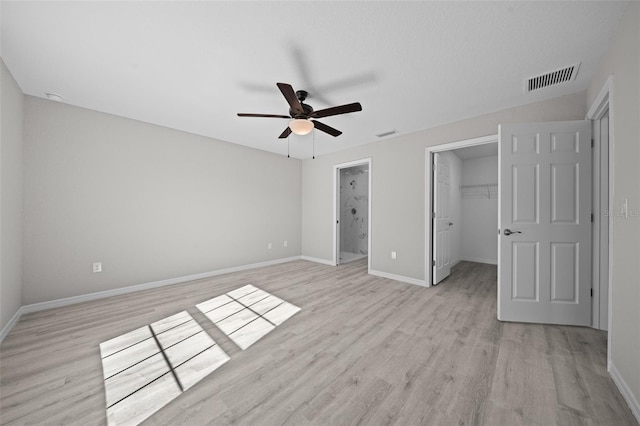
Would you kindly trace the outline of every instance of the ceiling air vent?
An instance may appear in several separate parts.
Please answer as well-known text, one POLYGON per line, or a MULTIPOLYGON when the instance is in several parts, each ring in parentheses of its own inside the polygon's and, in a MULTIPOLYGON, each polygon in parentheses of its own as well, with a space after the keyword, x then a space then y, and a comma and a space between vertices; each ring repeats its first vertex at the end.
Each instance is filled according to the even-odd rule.
POLYGON ((576 78, 580 63, 570 66, 528 79, 526 83, 526 91, 529 92, 550 86, 574 80, 576 78))

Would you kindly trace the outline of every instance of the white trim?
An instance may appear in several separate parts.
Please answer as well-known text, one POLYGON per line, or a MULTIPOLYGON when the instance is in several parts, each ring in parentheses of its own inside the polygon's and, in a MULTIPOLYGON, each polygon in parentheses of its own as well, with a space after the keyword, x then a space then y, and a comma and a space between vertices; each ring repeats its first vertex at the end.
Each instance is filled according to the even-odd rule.
POLYGON ((427 287, 432 287, 432 274, 431 274, 433 254, 431 248, 431 221, 432 223, 431 213, 433 209, 432 203, 431 184, 433 171, 431 161, 431 155, 434 153, 472 146, 498 142, 498 134, 493 134, 485 136, 458 141, 444 144, 427 147, 425 149, 425 236, 424 240, 425 248, 425 261, 424 282, 427 287))
POLYGON ((380 271, 374 270, 370 270, 368 274, 376 276, 393 280, 426 287, 426 284, 424 280, 398 275, 380 271))
MULTIPOLYGON (((593 212, 594 218, 592 226, 593 231, 592 264, 592 288, 593 292, 592 307, 592 328, 603 330, 608 330, 608 297, 601 297, 604 291, 608 292, 610 284, 609 274, 610 264, 609 236, 611 232, 611 218, 604 213, 611 208, 609 193, 611 189, 608 183, 611 175, 609 157, 610 147, 608 135, 604 145, 602 135, 602 121, 609 105, 605 102, 601 111, 592 122, 594 147, 593 152, 593 186, 592 190, 593 200, 593 212), (603 312, 607 312, 607 319, 603 319, 603 312), (608 272, 603 280, 603 270, 608 272), (603 256, 603 247, 608 255, 603 256), (604 191, 608 195, 605 197, 601 196, 604 191)), ((609 118, 607 132, 609 132, 611 122, 609 118)))
POLYGON ((491 259, 476 258, 470 257, 462 257, 461 260, 464 261, 487 264, 496 265, 498 264, 497 260, 491 259))
POLYGON ((343 260, 340 264, 344 264, 356 261, 364 258, 369 256, 366 254, 356 254, 355 256, 347 260, 343 260))
POLYGON ((21 316, 24 312, 24 307, 20 306, 18 309, 8 322, 2 329, 0 332, 0 344, 12 329, 19 320, 21 316))
POLYGON ((634 397, 633 393, 620 374, 614 365, 610 362, 608 369, 609 373, 620 392, 627 403, 633 414, 638 422, 640 424, 640 404, 634 397))
MULTIPOLYGON (((501 195, 502 189, 502 185, 500 177, 502 176, 502 148, 500 140, 501 136, 501 123, 498 127, 498 226, 497 231, 499 234, 502 218, 501 219, 502 199, 501 195)), ((501 262, 501 249, 502 239, 498 236, 497 270, 496 279, 497 288, 496 299, 496 312, 498 321, 502 319, 500 306, 501 290, 500 288, 501 278, 500 266, 501 262)))
POLYGON ((596 97, 589 110, 586 115, 586 120, 593 120, 601 118, 606 110, 609 109, 610 95, 613 90, 613 75, 610 75, 599 93, 596 97))
POLYGON ((2 330, 0 337, 0 342, 4 339, 11 329, 19 320, 21 315, 90 301, 137 292, 140 291, 212 277, 220 275, 284 263, 302 259, 300 255, 291 257, 272 260, 207 272, 162 280, 136 285, 82 295, 26 305, 21 306, 9 322, 2 330))
POLYGON ((312 262, 326 265, 331 266, 336 266, 335 263, 330 260, 329 260, 302 255, 304 256, 299 257, 303 260, 312 262))
POLYGON ((372 189, 372 157, 362 159, 333 165, 333 210, 334 214, 333 219, 333 262, 331 266, 338 266, 338 234, 339 230, 338 226, 339 214, 338 210, 339 184, 339 174, 341 169, 361 165, 368 165, 368 224, 368 272, 371 273, 371 268, 372 262, 371 258, 372 248, 372 189))
MULTIPOLYGON (((614 89, 615 87, 614 76, 610 75, 595 99, 586 116, 586 119, 593 120, 602 118, 604 112, 608 110, 609 116, 609 195, 608 205, 613 207, 613 196, 614 180, 613 165, 615 141, 614 89)), ((608 293, 608 323, 607 356, 607 365, 610 370, 613 367, 612 362, 612 348, 613 324, 612 315, 613 311, 612 307, 613 275, 613 216, 609 215, 609 273, 608 280, 609 284, 608 293)))
POLYGON ((600 222, 602 219, 600 206, 602 205, 601 192, 601 178, 602 174, 600 168, 602 161, 601 157, 602 145, 601 141, 602 125, 601 120, 591 120, 592 138, 592 207, 592 246, 591 251, 592 267, 592 278, 591 289, 592 293, 591 320, 591 328, 600 329, 600 305, 602 302, 600 299, 600 272, 601 262, 596 261, 601 258, 600 237, 601 231, 600 222))
POLYGON ((49 309, 110 297, 127 294, 139 291, 145 290, 202 279, 230 273, 290 262, 296 260, 300 260, 300 256, 293 256, 295 257, 284 258, 244 265, 201 273, 184 276, 162 280, 136 285, 71 297, 27 305, 23 306, 23 313, 29 313, 49 309))
POLYGON ((433 152, 439 152, 448 151, 461 148, 492 143, 496 143, 498 140, 498 133, 490 135, 468 139, 432 146, 426 147, 427 150, 433 152))

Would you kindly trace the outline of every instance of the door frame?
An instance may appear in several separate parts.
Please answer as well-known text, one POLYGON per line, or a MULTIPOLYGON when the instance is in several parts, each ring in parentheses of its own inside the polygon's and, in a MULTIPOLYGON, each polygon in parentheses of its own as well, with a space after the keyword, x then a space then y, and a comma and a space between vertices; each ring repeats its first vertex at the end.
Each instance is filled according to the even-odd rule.
MULTIPOLYGON (((425 149, 425 240, 425 283, 427 288, 433 286, 433 270, 432 266, 433 258, 433 222, 432 218, 433 212, 433 186, 434 180, 433 175, 434 171, 433 166, 433 154, 439 152, 450 151, 455 149, 491 143, 498 143, 498 133, 490 135, 463 140, 427 147, 425 149)), ((498 191, 500 191, 500 183, 498 182, 498 191)))
MULTIPOLYGON (((608 259, 604 260, 600 255, 600 251, 594 248, 593 259, 598 259, 598 270, 602 267, 608 267, 608 287, 607 291, 608 297, 607 310, 608 308, 607 322, 609 337, 612 332, 612 291, 613 227, 613 215, 602 214, 613 206, 613 184, 614 177, 612 173, 613 167, 614 141, 615 134, 614 129, 614 112, 613 108, 614 84, 614 76, 610 75, 592 104, 586 115, 586 120, 599 121, 608 111, 609 117, 609 137, 607 170, 605 171, 608 175, 608 196, 606 200, 600 199, 598 212, 594 212, 594 232, 599 232, 601 223, 608 221, 608 259)), ((606 289, 601 289, 600 280, 594 275, 592 279, 592 286, 594 294, 594 304, 592 312, 592 328, 600 328, 599 318, 600 310, 600 293, 606 289), (596 306, 596 294, 598 303, 596 306)), ((607 349, 608 369, 611 364, 611 340, 610 336, 607 340, 607 349)), ((594 156, 599 162, 599 141, 594 136, 594 140, 597 144, 594 148, 594 156)), ((596 188, 594 184, 593 193, 600 192, 600 187, 596 188)), ((601 179, 599 182, 602 186, 601 179)))
POLYGON ((340 170, 361 165, 368 165, 368 246, 367 251, 368 273, 371 273, 371 261, 372 233, 371 235, 372 223, 372 157, 362 159, 333 165, 333 257, 332 261, 334 266, 338 266, 339 262, 339 249, 340 227, 337 225, 340 218, 340 170))

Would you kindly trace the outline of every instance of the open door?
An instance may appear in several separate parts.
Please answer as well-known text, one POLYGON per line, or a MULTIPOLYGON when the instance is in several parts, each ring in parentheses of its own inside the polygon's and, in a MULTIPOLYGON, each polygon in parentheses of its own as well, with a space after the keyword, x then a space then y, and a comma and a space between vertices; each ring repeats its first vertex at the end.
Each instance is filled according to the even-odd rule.
POLYGON ((435 177, 435 182, 433 196, 434 210, 433 227, 435 238, 433 244, 434 267, 433 268, 433 284, 435 285, 450 275, 451 269, 450 248, 450 228, 452 224, 449 217, 450 172, 448 161, 440 154, 434 153, 435 177))
POLYGON ((341 175, 340 168, 336 167, 334 170, 335 178, 334 182, 335 188, 334 194, 335 200, 335 221, 336 225, 335 230, 334 253, 334 261, 336 266, 340 266, 341 237, 340 208, 341 210, 340 201, 340 195, 341 175))
POLYGON ((500 156, 500 218, 498 294, 498 320, 509 321, 589 326, 591 322, 591 167, 591 123, 587 121, 532 123, 503 125, 499 126, 500 156))

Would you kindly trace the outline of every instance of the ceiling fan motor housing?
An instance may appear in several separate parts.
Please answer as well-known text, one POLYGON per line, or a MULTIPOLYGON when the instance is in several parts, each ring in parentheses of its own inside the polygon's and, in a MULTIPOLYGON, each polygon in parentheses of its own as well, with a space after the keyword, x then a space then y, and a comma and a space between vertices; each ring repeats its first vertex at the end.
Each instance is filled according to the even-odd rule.
POLYGON ((304 90, 299 90, 295 92, 296 96, 300 103, 303 109, 304 113, 302 114, 298 113, 291 108, 289 109, 289 113, 292 118, 298 118, 307 119, 312 112, 313 112, 313 108, 309 105, 302 102, 308 97, 308 92, 304 90))
POLYGON ((304 113, 302 114, 297 113, 291 109, 289 110, 289 114, 290 114, 292 118, 308 118, 310 114, 314 111, 312 107, 311 106, 307 104, 301 103, 304 113))

